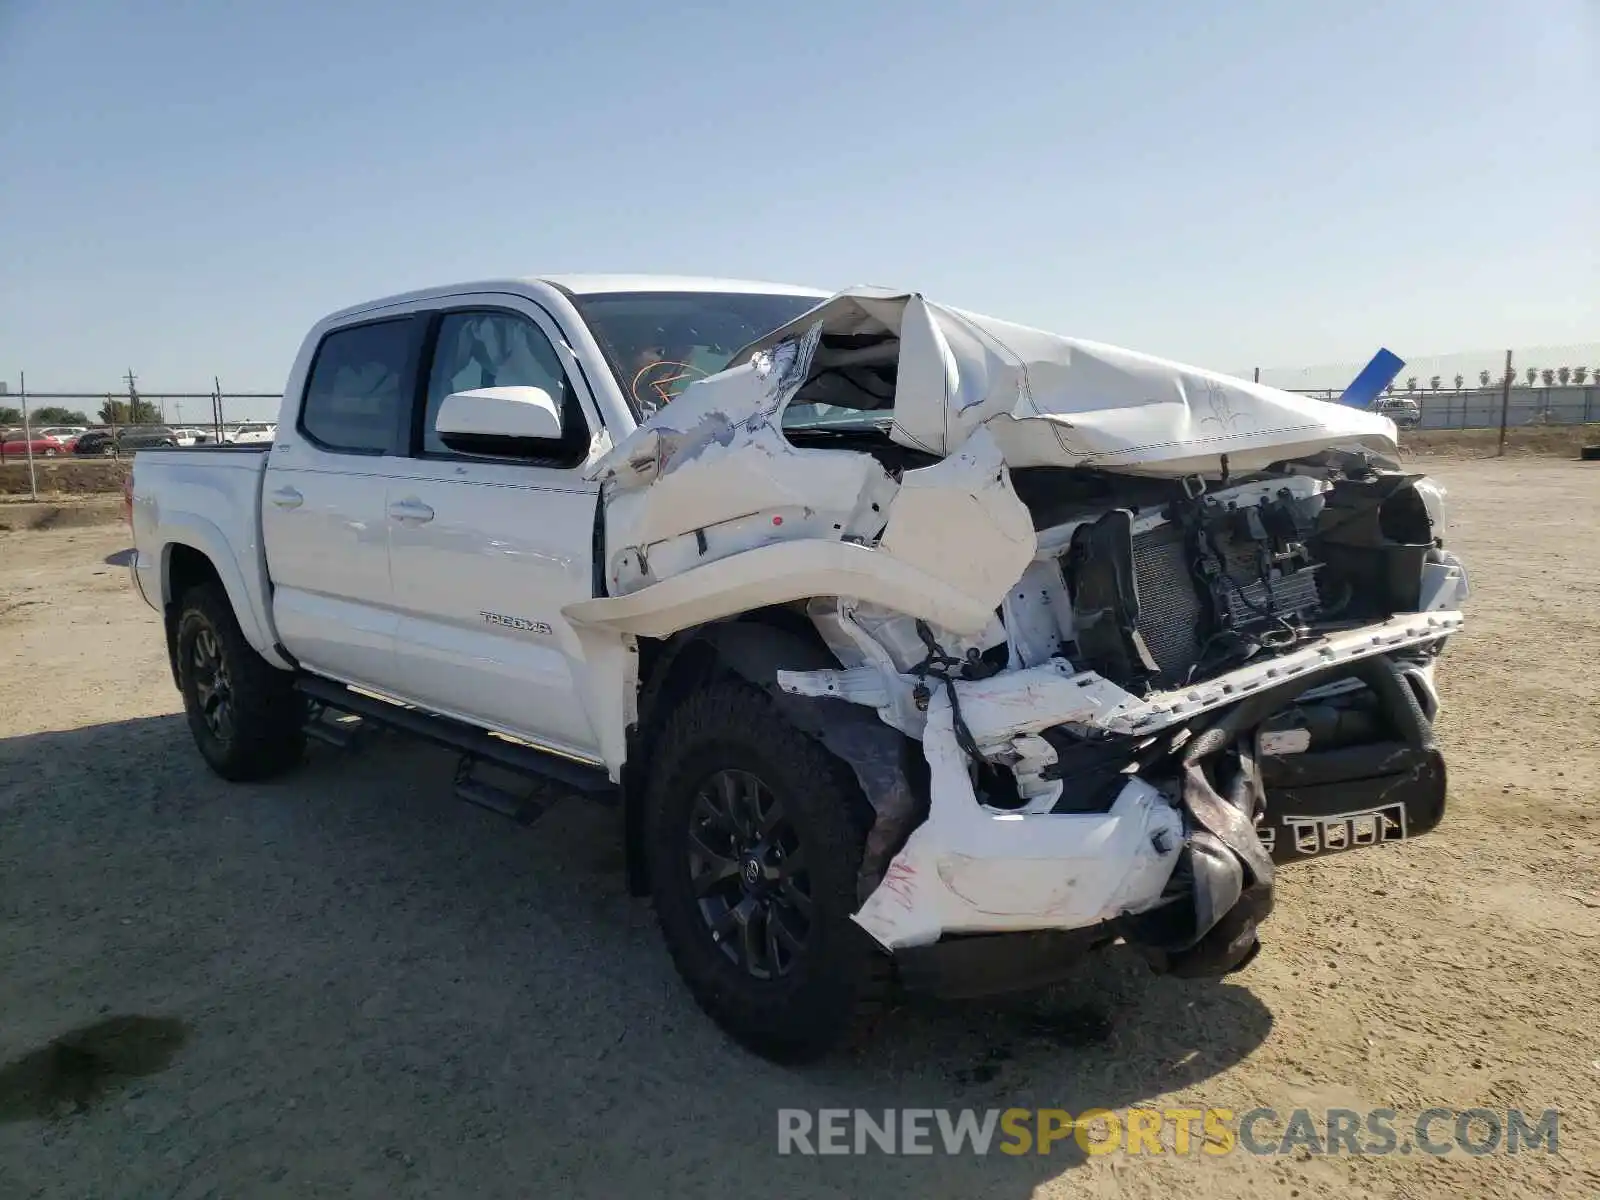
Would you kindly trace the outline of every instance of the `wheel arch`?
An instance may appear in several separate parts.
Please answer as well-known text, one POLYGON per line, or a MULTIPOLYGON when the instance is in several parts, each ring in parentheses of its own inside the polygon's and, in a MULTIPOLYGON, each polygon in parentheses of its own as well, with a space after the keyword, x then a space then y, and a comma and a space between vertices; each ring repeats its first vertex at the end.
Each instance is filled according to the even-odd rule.
POLYGON ((175 687, 180 685, 177 658, 177 631, 182 597, 194 587, 208 583, 220 584, 226 592, 226 584, 209 556, 203 551, 187 543, 170 541, 164 548, 161 570, 161 589, 163 622, 170 669, 175 687))
POLYGON ((643 843, 645 795, 656 741, 666 716, 692 692, 730 674, 764 686, 759 665, 763 657, 773 657, 772 672, 794 660, 783 655, 803 656, 808 663, 823 655, 825 667, 837 664, 803 612, 779 606, 745 613, 734 619, 687 628, 662 639, 640 637, 636 719, 627 731, 627 752, 621 775, 623 834, 628 891, 637 897, 649 894, 649 880, 643 843))
POLYGON ((247 643, 273 665, 282 669, 293 669, 293 664, 278 647, 265 609, 270 600, 263 594, 258 601, 229 541, 219 527, 194 514, 183 514, 180 519, 163 521, 154 535, 162 539, 159 576, 162 611, 168 626, 169 639, 176 618, 175 610, 185 591, 199 582, 216 581, 223 587, 247 643))
MULTIPOLYGON (((800 605, 780 605, 744 613, 737 618, 684 630, 665 639, 639 639, 640 667, 636 723, 628 730, 628 751, 622 774, 623 835, 628 889, 632 895, 648 895, 649 882, 643 838, 645 796, 658 736, 669 712, 695 691, 723 678, 740 678, 773 695, 782 716, 802 733, 816 741, 854 777, 870 822, 890 827, 889 842, 901 842, 916 810, 926 812, 926 788, 912 785, 921 749, 913 740, 882 723, 874 711, 840 700, 791 696, 777 691, 776 671, 838 668, 840 664, 800 605)), ((885 853, 862 866, 874 875, 888 859, 885 853)))

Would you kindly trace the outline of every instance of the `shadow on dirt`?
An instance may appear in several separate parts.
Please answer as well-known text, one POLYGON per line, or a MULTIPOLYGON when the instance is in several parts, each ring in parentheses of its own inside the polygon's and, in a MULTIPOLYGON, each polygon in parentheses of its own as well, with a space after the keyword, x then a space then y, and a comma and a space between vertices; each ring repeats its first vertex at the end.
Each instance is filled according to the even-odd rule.
MULTIPOLYGON (((194 1013, 195 1040, 169 1071, 142 1088, 144 1119, 222 1169, 221 1191, 246 1190, 264 1169, 293 1193, 459 1189, 492 1196, 670 1190, 698 1194, 809 1194, 1019 1198, 1085 1159, 1070 1136, 1044 1155, 977 1154, 778 1156, 779 1109, 1038 1109, 1118 1109, 1164 1093, 1204 1108, 1204 1083, 1248 1055, 1269 1035, 1273 1016, 1248 988, 1250 973, 1209 985, 1153 976, 1136 956, 1114 948, 1091 959, 1070 984, 997 1003, 900 1002, 851 1051, 802 1070, 777 1067, 739 1050, 697 1010, 676 978, 647 904, 624 894, 616 812, 571 798, 526 830, 452 799, 452 756, 387 734, 364 735, 352 751, 314 745, 303 765, 272 784, 226 785, 205 771, 178 715, 0 740, 0 875, 8 898, 0 922, 1 1055, 20 1055, 23 1028, 44 1040, 57 1013, 104 1002, 122 1010, 194 1013)), ((76 1050, 49 1049, 6 1067, 8 1119, 88 1107, 79 1138, 124 1137, 94 1105, 76 1050)), ((127 1185, 162 1187, 163 1136, 149 1138, 127 1185)), ((93 1182, 68 1171, 60 1187, 80 1193, 93 1182)), ((134 1071, 91 1072, 108 1085, 134 1071)), ((25 1147, 0 1135, 0 1158, 25 1147)))
POLYGON ((134 549, 130 548, 118 551, 106 556, 103 560, 105 565, 117 567, 126 567, 132 564, 134 557, 134 549))
POLYGON ((111 1091, 138 1077, 155 1074, 167 1069, 189 1033, 184 1022, 171 1018, 129 1015, 111 1017, 59 1036, 43 1048, 0 1067, 0 1123, 31 1119, 53 1119, 86 1112, 111 1091))

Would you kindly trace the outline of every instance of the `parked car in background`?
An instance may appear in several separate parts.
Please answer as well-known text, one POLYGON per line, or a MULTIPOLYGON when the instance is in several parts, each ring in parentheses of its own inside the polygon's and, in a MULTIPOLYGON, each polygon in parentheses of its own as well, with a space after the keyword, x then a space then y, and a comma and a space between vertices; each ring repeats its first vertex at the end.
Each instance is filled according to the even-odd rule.
POLYGON ((79 456, 102 455, 110 456, 116 453, 116 443, 114 431, 107 429, 94 429, 78 436, 74 444, 73 453, 79 456))
POLYGON ((88 430, 87 426, 47 426, 35 430, 39 435, 53 437, 67 444, 75 442, 76 438, 88 430))
POLYGON ((1373 402, 1371 410, 1388 417, 1401 427, 1414 427, 1420 424, 1421 415, 1419 406, 1413 398, 1406 396, 1384 396, 1373 402))
POLYGON ((177 438, 179 446, 191 446, 211 442, 211 434, 204 430, 193 427, 174 427, 173 432, 177 438))
POLYGON ((172 448, 182 445, 177 431, 170 427, 158 425, 137 425, 114 429, 89 430, 77 439, 72 452, 80 456, 109 456, 131 453, 139 449, 163 447, 172 448))
POLYGON ((224 431, 223 439, 225 443, 237 445, 258 444, 270 444, 275 440, 276 423, 246 423, 224 431))
POLYGON ((128 426, 117 432, 118 452, 125 453, 140 449, 164 447, 168 448, 180 445, 176 431, 170 427, 157 425, 128 426))
POLYGON ((36 432, 29 438, 23 429, 17 429, 6 434, 4 442, 0 444, 0 456, 7 459, 15 457, 27 457, 31 442, 31 452, 36 457, 56 457, 69 452, 63 440, 36 432))

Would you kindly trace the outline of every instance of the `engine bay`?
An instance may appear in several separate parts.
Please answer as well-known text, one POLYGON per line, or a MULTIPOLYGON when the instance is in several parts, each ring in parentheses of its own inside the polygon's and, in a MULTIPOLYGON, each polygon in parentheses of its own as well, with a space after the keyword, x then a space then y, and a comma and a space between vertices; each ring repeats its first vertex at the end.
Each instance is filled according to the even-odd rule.
POLYGON ((1185 481, 1184 494, 1154 510, 1118 507, 1073 527, 1068 551, 1058 562, 1071 599, 1076 662, 1139 694, 1186 685, 1255 658, 1288 649, 1356 620, 1417 610, 1425 563, 1441 549, 1416 482, 1421 478, 1367 470, 1329 482, 1298 474, 1207 491, 1203 480, 1185 481))

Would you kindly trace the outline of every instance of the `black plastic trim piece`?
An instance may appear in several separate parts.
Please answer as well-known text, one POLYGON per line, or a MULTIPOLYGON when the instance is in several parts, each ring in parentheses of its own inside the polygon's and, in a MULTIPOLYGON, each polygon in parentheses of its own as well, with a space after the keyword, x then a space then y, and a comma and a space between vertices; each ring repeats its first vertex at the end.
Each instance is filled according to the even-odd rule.
POLYGON ((512 771, 548 779, 595 798, 616 799, 617 789, 603 769, 524 744, 507 741, 469 724, 389 702, 357 692, 344 685, 312 675, 302 675, 296 679, 297 690, 331 708, 349 712, 450 749, 485 760, 512 771))

